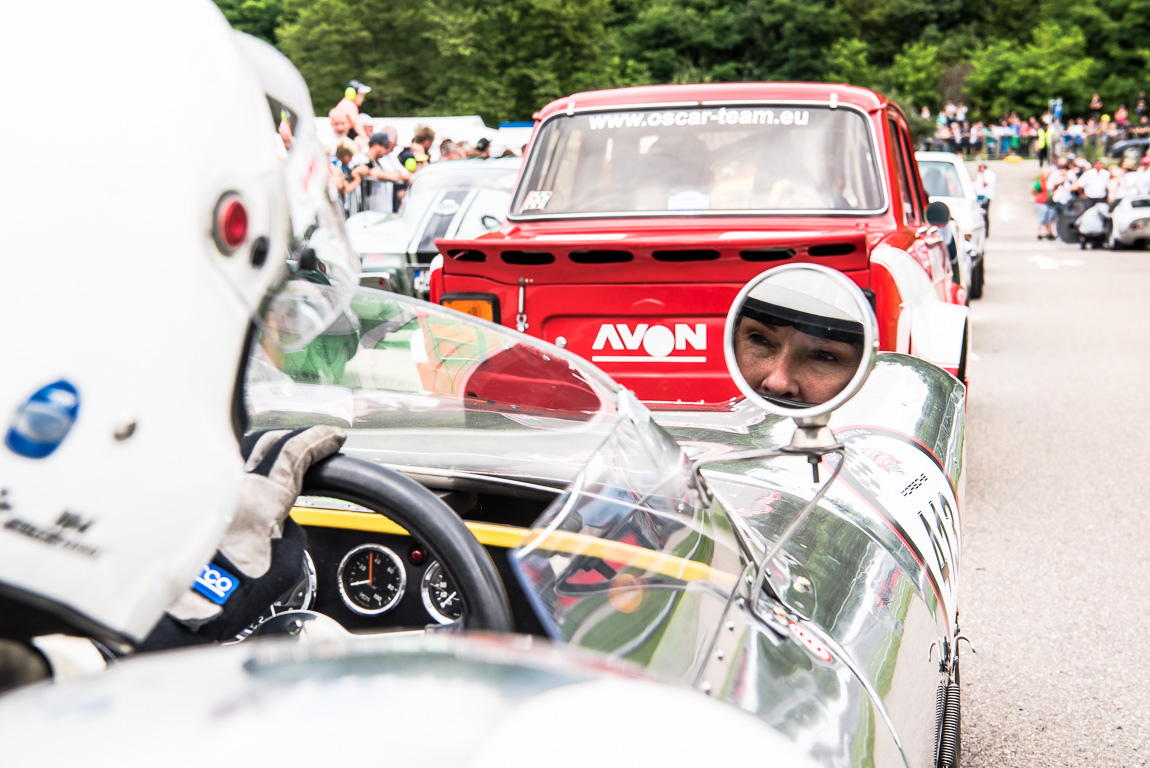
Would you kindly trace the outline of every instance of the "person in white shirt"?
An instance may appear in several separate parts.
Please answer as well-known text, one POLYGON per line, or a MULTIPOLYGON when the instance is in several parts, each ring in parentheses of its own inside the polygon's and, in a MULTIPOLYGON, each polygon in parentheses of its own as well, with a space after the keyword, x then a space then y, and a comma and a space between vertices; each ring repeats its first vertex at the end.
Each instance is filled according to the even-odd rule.
POLYGON ((1108 195, 1108 187, 1111 175, 1102 159, 1094 160, 1093 167, 1079 175, 1077 187, 1081 194, 1095 202, 1106 202, 1108 195))
POLYGON ((1123 166, 1113 174, 1109 187, 1109 199, 1113 210, 1122 200, 1139 194, 1137 182, 1137 175, 1134 169, 1134 162, 1131 158, 1123 162, 1123 166))
POLYGON ((1076 219, 1075 224, 1079 233, 1080 249, 1086 249, 1088 242, 1091 249, 1101 248, 1107 229, 1107 223, 1110 218, 1109 206, 1103 201, 1095 204, 1076 219))
POLYGON ((1055 220, 1055 228, 1060 229, 1059 224, 1068 204, 1073 198, 1072 188, 1076 179, 1076 173, 1067 158, 1059 158, 1047 179, 1047 188, 1049 196, 1048 202, 1054 210, 1055 220))
POLYGON ((1068 172, 1064 172, 1064 175, 1057 187, 1051 187, 1053 200, 1060 206, 1064 206, 1070 202, 1073 198, 1073 187, 1076 181, 1076 177, 1073 171, 1068 172))
POLYGON ((985 161, 978 163, 978 170, 973 181, 974 191, 979 197, 983 197, 987 200, 983 205, 986 233, 989 237, 990 219, 989 213, 990 204, 996 193, 996 175, 988 167, 985 161))
POLYGON ((1150 195, 1150 157, 1143 157, 1140 162, 1139 170, 1134 174, 1135 178, 1135 186, 1139 195, 1150 195))
POLYGON ((1054 166, 1050 171, 1047 181, 1047 186, 1048 192, 1052 195, 1067 179, 1067 163, 1064 159, 1060 159, 1053 164, 1054 166))

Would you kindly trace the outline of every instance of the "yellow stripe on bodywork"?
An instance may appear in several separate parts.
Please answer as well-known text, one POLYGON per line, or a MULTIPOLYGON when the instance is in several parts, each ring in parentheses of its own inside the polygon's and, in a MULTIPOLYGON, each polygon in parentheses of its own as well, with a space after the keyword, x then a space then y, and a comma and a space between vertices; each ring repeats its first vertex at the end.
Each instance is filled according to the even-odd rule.
POLYGON ((609 562, 624 563, 628 566, 685 581, 702 580, 726 584, 734 584, 739 575, 713 568, 707 564, 652 550, 623 542, 607 540, 582 534, 556 530, 548 533, 540 530, 541 540, 532 543, 532 547, 538 550, 591 557, 609 562))
MULTIPOLYGON (((301 525, 366 531, 398 535, 410 535, 406 530, 389 519, 379 514, 305 507, 293 507, 291 514, 292 518, 301 525)), ((471 521, 464 522, 481 544, 506 548, 510 549, 519 545, 529 533, 528 529, 471 521)))
MULTIPOLYGON (((471 521, 463 521, 482 545, 511 549, 520 545, 533 533, 543 535, 544 539, 534 545, 537 549, 566 554, 587 556, 607 561, 620 563, 680 580, 705 580, 725 584, 733 584, 738 578, 738 574, 717 570, 705 564, 630 544, 564 531, 543 531, 471 521)), ((398 535, 410 535, 406 530, 389 519, 379 514, 305 507, 293 507, 291 517, 301 525, 366 531, 398 535)))

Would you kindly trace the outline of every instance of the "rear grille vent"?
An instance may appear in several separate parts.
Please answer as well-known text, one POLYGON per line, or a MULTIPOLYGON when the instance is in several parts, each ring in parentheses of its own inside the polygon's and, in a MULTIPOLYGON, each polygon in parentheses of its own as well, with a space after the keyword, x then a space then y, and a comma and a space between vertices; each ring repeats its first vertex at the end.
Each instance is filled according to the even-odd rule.
POLYGON ((476 250, 450 250, 447 255, 453 259, 458 261, 475 262, 486 262, 486 256, 483 252, 476 250))
POLYGON ((770 262, 787 260, 794 257, 796 253, 793 249, 787 248, 766 248, 768 249, 745 250, 740 252, 740 257, 746 261, 755 262, 770 262))
POLYGON ((857 249, 856 245, 849 243, 832 243, 834 244, 818 245, 809 247, 808 252, 811 257, 834 256, 839 256, 854 253, 857 249))
POLYGON ((585 251, 572 251, 569 256, 572 262, 583 264, 600 264, 629 262, 633 260, 633 255, 630 251, 610 250, 587 250, 585 251))
POLYGON ((505 263, 516 265, 540 265, 553 263, 556 259, 552 254, 547 252, 527 251, 502 251, 502 258, 505 263))
POLYGON ((712 261, 720 258, 720 252, 713 250, 669 250, 667 251, 655 251, 652 255, 655 260, 669 262, 712 261))

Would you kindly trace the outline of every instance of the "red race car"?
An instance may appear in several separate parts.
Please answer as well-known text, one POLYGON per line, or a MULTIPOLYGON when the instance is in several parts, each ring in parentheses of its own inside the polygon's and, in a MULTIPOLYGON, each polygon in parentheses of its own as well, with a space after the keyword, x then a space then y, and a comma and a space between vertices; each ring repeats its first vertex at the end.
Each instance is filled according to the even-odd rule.
POLYGON ((535 115, 536 124, 508 217, 501 229, 474 240, 440 240, 431 278, 432 300, 554 342, 590 360, 644 400, 717 402, 739 394, 723 365, 723 320, 738 289, 756 274, 784 262, 816 262, 844 272, 871 297, 879 320, 881 349, 917 354, 964 380, 970 333, 965 289, 958 283, 940 230, 950 218, 944 206, 931 208, 922 186, 905 117, 896 105, 871 90, 839 84, 740 83, 641 87, 580 93, 551 103, 535 115))

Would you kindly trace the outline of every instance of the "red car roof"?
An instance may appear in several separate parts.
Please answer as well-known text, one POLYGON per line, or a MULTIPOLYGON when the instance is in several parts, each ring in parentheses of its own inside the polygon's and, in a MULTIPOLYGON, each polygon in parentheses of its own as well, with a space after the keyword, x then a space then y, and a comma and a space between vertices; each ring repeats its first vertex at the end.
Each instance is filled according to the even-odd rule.
POLYGON ((578 109, 641 104, 691 103, 726 101, 744 102, 767 100, 790 101, 830 101, 833 93, 839 102, 852 104, 868 112, 879 108, 889 102, 886 98, 869 89, 839 83, 794 83, 761 82, 757 83, 721 83, 643 86, 576 93, 550 103, 534 115, 536 120, 570 108, 578 109))

